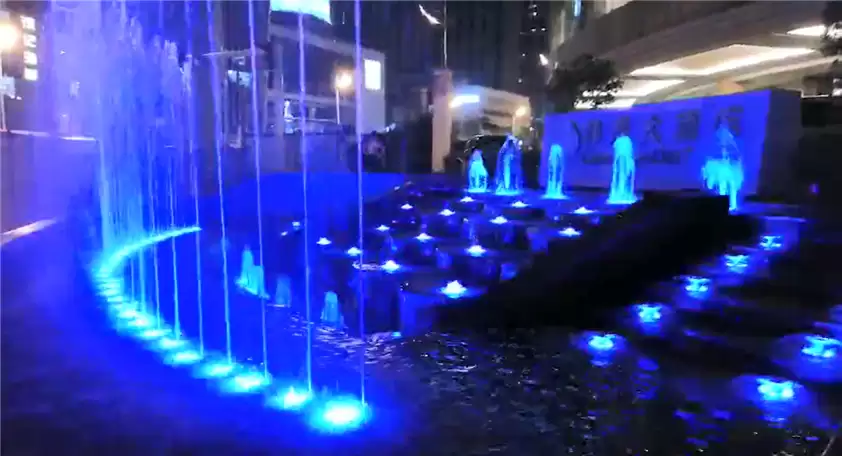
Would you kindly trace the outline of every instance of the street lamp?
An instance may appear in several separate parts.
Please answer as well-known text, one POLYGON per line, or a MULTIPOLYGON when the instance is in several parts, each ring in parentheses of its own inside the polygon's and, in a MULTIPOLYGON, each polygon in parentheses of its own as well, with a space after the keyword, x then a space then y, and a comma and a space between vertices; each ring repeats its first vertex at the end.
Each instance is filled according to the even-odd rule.
POLYGON ((341 71, 336 74, 334 82, 335 99, 336 119, 337 124, 341 126, 340 103, 340 93, 349 90, 353 85, 353 74, 349 71, 341 71))
POLYGON ((528 112, 528 108, 525 106, 521 106, 516 109, 512 116, 512 133, 514 136, 515 132, 515 128, 517 119, 524 116, 528 112))
POLYGON ((549 59, 543 54, 539 54, 539 61, 541 66, 545 67, 549 66, 549 59))
POLYGON ((443 43, 442 47, 443 59, 443 65, 445 69, 448 67, 447 62, 447 41, 448 36, 447 29, 447 1, 444 0, 443 11, 444 16, 442 21, 441 21, 431 14, 421 5, 419 5, 419 10, 421 14, 428 22, 432 26, 443 26, 443 43))
MULTIPOLYGON (((12 24, 8 22, 0 22, 0 79, 4 79, 3 73, 2 54, 15 48, 20 37, 20 31, 12 24)), ((5 101, 6 93, 4 88, 4 92, 0 92, 0 130, 6 131, 7 127, 6 122, 5 101)))

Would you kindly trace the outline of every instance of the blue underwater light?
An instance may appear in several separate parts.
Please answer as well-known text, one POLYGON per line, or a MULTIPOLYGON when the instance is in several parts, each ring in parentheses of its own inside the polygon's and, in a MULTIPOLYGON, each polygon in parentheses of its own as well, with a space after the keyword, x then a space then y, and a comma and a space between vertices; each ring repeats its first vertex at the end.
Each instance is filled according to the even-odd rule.
POLYGON ((581 235, 581 231, 575 229, 575 228, 571 227, 567 227, 564 229, 559 231, 559 235, 566 237, 572 238, 573 237, 577 237, 581 235))
POLYGON ((332 244, 332 241, 325 237, 320 237, 317 242, 318 245, 323 246, 327 246, 332 244))
POLYGON ((778 235, 765 235, 761 237, 759 245, 761 249, 768 251, 780 249, 782 246, 782 236, 778 235))
POLYGON ((473 245, 465 250, 470 255, 474 257, 478 257, 482 256, 486 253, 486 249, 484 248, 480 245, 473 245))
POLYGON ((409 210, 413 209, 413 206, 411 204, 407 203, 406 203, 399 207, 403 210, 409 210))
POLYGON ((507 223, 509 221, 503 216, 501 215, 491 219, 491 223, 493 224, 500 225, 507 223))
POLYGON ((640 304, 635 307, 636 314, 640 323, 647 324, 655 323, 661 320, 662 314, 663 306, 659 304, 640 304))
POLYGON ((362 252, 359 248, 355 247, 352 247, 345 251, 348 256, 359 256, 362 252))
POLYGON ((573 211, 573 214, 580 215, 589 215, 594 213, 596 211, 586 208, 588 207, 582 206, 573 211))
POLYGON ((440 290, 441 293, 450 298, 456 299, 464 295, 468 290, 457 280, 448 282, 446 286, 442 287, 440 290))
POLYGON ((393 260, 387 260, 380 266, 382 270, 388 273, 393 273, 397 271, 401 268, 401 266, 393 260))
POLYGON ((605 334, 603 335, 597 334, 591 336, 588 340, 588 346, 593 349, 599 352, 605 352, 612 351, 615 347, 615 335, 611 334, 605 334))
POLYGON ((730 254, 724 254, 723 257, 724 265, 728 271, 736 274, 740 274, 744 272, 747 268, 749 259, 748 255, 738 254, 734 255, 730 254))
POLYGON ((711 282, 709 278, 694 276, 687 276, 683 278, 685 283, 684 288, 690 295, 697 296, 705 294, 710 290, 710 284, 711 282))
POLYGON ((455 214, 455 212, 449 209, 446 208, 439 212, 440 215, 447 217, 451 216, 455 214))
POLYGON ((794 382, 787 380, 774 379, 766 377, 760 377, 756 379, 757 383, 757 391, 760 395, 761 399, 766 402, 777 402, 790 401, 795 398, 795 391, 796 385, 794 382))
POLYGON ((425 242, 429 241, 433 239, 433 237, 424 232, 421 233, 415 237, 415 239, 421 242, 425 242))
POLYGON ((527 204, 522 201, 519 200, 514 202, 511 205, 511 207, 516 208, 524 208, 528 207, 528 204, 527 204))
POLYGON ((310 423, 312 427, 319 431, 332 434, 352 431, 360 427, 370 416, 370 410, 366 405, 355 399, 345 398, 338 398, 328 401, 316 409, 311 416, 310 423))
POLYGON ((466 196, 461 199, 460 198, 460 202, 465 203, 470 203, 475 201, 472 197, 468 196, 466 196))
POLYGON ((801 350, 801 353, 810 357, 822 359, 831 359, 836 357, 838 353, 838 349, 842 346, 842 341, 835 339, 821 336, 809 335, 804 337, 805 344, 801 350))
POLYGON ((387 226, 382 224, 375 228, 375 229, 380 232, 385 232, 389 231, 390 228, 387 226))

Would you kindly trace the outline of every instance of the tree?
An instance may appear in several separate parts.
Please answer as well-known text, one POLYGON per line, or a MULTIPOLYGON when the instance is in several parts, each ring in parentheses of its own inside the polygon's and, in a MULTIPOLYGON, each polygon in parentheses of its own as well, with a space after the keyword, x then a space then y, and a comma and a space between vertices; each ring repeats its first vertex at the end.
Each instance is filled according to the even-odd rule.
POLYGON ((598 58, 588 54, 584 54, 575 59, 567 65, 558 67, 554 69, 547 87, 547 97, 556 112, 568 112, 574 109, 577 104, 585 102, 596 108, 614 101, 616 92, 623 87, 624 83, 623 79, 619 77, 612 61, 598 58))

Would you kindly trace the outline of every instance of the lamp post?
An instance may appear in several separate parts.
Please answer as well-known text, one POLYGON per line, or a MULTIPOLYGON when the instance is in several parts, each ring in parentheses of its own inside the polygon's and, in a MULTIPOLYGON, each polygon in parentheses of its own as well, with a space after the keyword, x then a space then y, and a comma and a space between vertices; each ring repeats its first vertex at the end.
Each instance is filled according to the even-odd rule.
POLYGON ((527 113, 528 109, 526 106, 521 106, 516 109, 512 116, 512 127, 511 125, 512 135, 516 134, 515 133, 515 128, 517 119, 524 116, 527 113))
MULTIPOLYGON (((3 53, 13 49, 15 47, 20 36, 20 32, 15 26, 8 22, 2 21, 0 24, 0 79, 4 78, 3 74, 2 55, 3 53)), ((0 130, 6 131, 7 127, 6 122, 5 99, 6 95, 5 90, 0 93, 0 130)))
POLYGON ((341 125, 340 102, 340 92, 343 92, 351 88, 353 84, 353 77, 350 71, 340 71, 335 77, 334 83, 335 99, 336 119, 337 125, 341 125))
POLYGON ((443 30, 443 43, 442 48, 443 62, 443 66, 446 70, 448 67, 448 62, 447 44, 448 40, 447 21, 447 1, 444 0, 443 5, 443 21, 441 21, 431 14, 421 5, 419 5, 419 10, 421 14, 428 22, 432 27, 442 26, 443 30))

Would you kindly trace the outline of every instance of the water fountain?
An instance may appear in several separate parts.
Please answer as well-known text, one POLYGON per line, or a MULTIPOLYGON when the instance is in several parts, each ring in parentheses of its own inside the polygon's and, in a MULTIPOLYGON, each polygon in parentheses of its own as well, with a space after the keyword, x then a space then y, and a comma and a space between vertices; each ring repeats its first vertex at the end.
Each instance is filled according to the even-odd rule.
POLYGON ((634 192, 635 186, 635 170, 634 147, 631 138, 626 134, 622 133, 615 140, 613 144, 614 154, 612 173, 612 177, 608 200, 608 204, 626 205, 634 203, 637 199, 634 192))
POLYGON ((558 144, 553 144, 550 149, 549 155, 547 161, 547 176, 546 191, 544 197, 550 199, 566 199, 567 197, 564 192, 563 184, 564 180, 564 158, 563 148, 558 144))
POLYGON ((740 192, 744 179, 741 154, 735 138, 725 121, 721 119, 716 132, 716 143, 719 150, 714 154, 707 158, 702 168, 702 176, 707 189, 715 192, 719 195, 729 197, 729 208, 733 211, 738 210, 740 205, 740 192))
POLYGON ((468 164, 468 193, 484 193, 487 191, 488 181, 488 173, 485 167, 481 150, 474 150, 468 164))
POLYGON ((274 305, 280 307, 291 307, 292 303, 292 299, 291 284, 289 276, 283 274, 278 276, 276 284, 274 300, 274 305))
POLYGON ((510 135, 504 143, 498 154, 496 171, 495 172, 495 194, 504 196, 509 195, 519 195, 522 191, 521 153, 518 139, 510 135))

